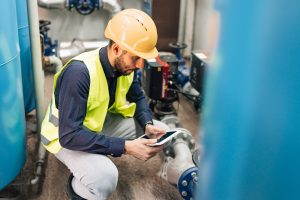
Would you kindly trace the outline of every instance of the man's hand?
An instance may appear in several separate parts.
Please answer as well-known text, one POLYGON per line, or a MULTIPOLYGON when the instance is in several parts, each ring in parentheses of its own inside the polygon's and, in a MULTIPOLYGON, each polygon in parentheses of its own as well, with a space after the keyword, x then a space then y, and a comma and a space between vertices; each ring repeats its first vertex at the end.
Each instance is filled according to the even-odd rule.
POLYGON ((133 156, 141 160, 143 160, 145 161, 156 155, 156 153, 157 153, 163 149, 163 145, 156 147, 151 147, 146 144, 152 144, 156 142, 158 140, 154 139, 138 139, 130 141, 125 141, 125 153, 133 156))
POLYGON ((155 138, 157 139, 161 137, 161 136, 165 134, 165 130, 159 128, 154 126, 155 125, 147 124, 145 128, 145 134, 151 138, 155 138))

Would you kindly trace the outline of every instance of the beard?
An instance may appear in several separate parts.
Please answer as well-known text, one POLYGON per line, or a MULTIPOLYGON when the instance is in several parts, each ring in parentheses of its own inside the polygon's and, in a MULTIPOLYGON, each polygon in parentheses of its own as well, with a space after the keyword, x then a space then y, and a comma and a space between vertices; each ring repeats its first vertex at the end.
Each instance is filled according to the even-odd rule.
POLYGON ((119 73, 124 76, 130 75, 131 74, 133 70, 131 69, 127 69, 131 67, 125 65, 127 64, 124 62, 123 55, 120 55, 122 56, 116 58, 114 64, 114 66, 119 73))

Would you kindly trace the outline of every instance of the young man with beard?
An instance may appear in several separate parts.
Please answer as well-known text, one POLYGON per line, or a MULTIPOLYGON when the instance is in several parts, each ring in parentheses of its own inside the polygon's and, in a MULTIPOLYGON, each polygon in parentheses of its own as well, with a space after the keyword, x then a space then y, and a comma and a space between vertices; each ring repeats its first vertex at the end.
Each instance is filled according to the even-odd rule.
POLYGON ((54 77, 54 92, 45 118, 42 125, 42 142, 46 149, 52 153, 71 170, 71 174, 68 183, 68 192, 72 199, 107 199, 117 186, 118 176, 117 168, 107 155, 116 157, 127 154, 146 161, 160 151, 163 147, 151 147, 147 144, 155 143, 157 138, 164 134, 168 128, 165 124, 152 119, 152 115, 136 76, 135 70, 143 67, 144 59, 153 58, 159 55, 156 48, 157 38, 157 32, 156 27, 152 19, 142 11, 134 9, 126 9, 115 15, 109 22, 105 30, 105 37, 110 39, 109 45, 105 47, 81 54, 70 60, 54 77), (148 140, 135 138, 145 133, 152 138, 148 140))

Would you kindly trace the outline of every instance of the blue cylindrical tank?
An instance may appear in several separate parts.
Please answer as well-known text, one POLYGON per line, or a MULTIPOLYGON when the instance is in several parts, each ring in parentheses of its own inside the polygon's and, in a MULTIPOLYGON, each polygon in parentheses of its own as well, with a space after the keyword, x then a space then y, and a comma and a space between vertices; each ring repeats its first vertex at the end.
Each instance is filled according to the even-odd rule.
POLYGON ((199 199, 220 200, 281 200, 285 199, 294 200, 300 200, 300 161, 299 157, 300 153, 300 19, 300 2, 296 0, 287 1, 283 0, 253 0, 249 1, 233 0, 219 0, 218 8, 221 14, 221 28, 219 44, 214 63, 209 72, 206 90, 203 119, 204 151, 200 172, 199 199))
POLYGON ((17 10, 18 31, 20 48, 21 70, 22 72, 23 94, 25 109, 25 113, 27 113, 31 111, 35 108, 35 100, 34 89, 33 74, 32 65, 31 48, 30 43, 29 24, 28 19, 27 4, 27 0, 16 0, 17 10))
POLYGON ((0 190, 12 181, 18 174, 21 170, 25 162, 26 148, 25 141, 25 118, 22 88, 20 61, 18 35, 16 9, 15 0, 4 0, 0 2, 0 7, 2 8, 0 20, 0 67, 0 144, 0 190))
POLYGON ((296 0, 253 0, 249 1, 233 0, 218 0, 218 9, 221 15, 221 22, 219 46, 216 53, 215 62, 209 70, 205 97, 204 110, 202 121, 204 153, 199 168, 199 184, 198 199, 209 200, 300 200, 300 161, 299 157, 300 149, 300 14, 300 2, 296 0))

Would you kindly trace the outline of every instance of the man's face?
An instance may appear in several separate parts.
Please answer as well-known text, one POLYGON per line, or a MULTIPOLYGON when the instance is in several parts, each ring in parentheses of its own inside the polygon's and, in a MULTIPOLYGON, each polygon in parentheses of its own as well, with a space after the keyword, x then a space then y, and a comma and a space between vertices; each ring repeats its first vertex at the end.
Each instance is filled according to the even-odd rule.
POLYGON ((143 67, 144 61, 145 60, 141 58, 130 53, 126 51, 122 50, 122 54, 118 57, 115 59, 114 66, 121 74, 122 75, 128 75, 132 73, 135 69, 143 67))

